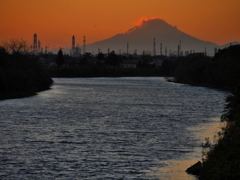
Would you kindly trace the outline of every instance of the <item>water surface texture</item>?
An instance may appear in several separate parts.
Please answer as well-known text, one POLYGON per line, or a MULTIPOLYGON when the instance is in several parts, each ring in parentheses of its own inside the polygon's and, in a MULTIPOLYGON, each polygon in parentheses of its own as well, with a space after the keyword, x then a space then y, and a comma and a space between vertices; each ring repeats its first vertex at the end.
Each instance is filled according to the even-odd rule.
POLYGON ((36 96, 20 99, 0 101, 0 136, 1 140, 0 153, 0 179, 107 179, 174 179, 174 174, 180 179, 194 179, 194 177, 187 175, 183 165, 188 160, 201 159, 201 144, 204 138, 200 135, 213 125, 220 124, 219 117, 221 116, 224 105, 224 100, 228 93, 207 88, 170 83, 159 77, 136 77, 132 78, 74 78, 66 79, 56 78, 51 90, 45 91, 36 96))

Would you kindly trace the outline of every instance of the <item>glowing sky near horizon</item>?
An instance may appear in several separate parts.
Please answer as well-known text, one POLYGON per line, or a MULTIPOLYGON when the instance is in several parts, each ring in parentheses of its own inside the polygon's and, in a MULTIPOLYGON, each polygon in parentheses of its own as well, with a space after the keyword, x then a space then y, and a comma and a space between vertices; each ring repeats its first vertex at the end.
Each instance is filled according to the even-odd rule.
POLYGON ((149 18, 160 17, 168 23, 179 28, 178 29, 188 34, 203 40, 210 41, 220 45, 234 41, 240 41, 240 30, 239 15, 240 0, 203 0, 199 1, 187 0, 123 0, 119 1, 113 0, 46 0, 0 0, 0 20, 1 24, 0 33, 0 42, 14 38, 26 40, 29 44, 33 44, 33 36, 36 32, 40 41, 41 39, 42 47, 47 46, 51 48, 57 48, 61 47, 66 48, 71 47, 71 39, 74 34, 76 38, 76 44, 82 45, 83 36, 86 36, 87 44, 91 43, 111 37, 119 33, 123 33, 135 26, 141 18, 149 18))

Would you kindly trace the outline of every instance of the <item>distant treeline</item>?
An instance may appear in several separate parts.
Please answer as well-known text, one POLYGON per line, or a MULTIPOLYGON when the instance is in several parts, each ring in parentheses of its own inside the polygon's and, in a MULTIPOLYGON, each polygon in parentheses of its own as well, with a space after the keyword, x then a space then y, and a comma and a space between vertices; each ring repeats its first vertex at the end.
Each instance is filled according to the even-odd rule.
POLYGON ((47 67, 46 70, 51 76, 52 77, 125 77, 144 76, 158 76, 162 75, 160 70, 159 70, 152 68, 143 68, 129 69, 117 68, 113 68, 101 67, 93 64, 91 65, 87 64, 89 65, 80 66, 58 67, 47 67))
POLYGON ((193 85, 197 85, 206 86, 223 89, 227 89, 232 90, 236 85, 240 83, 240 45, 236 45, 220 50, 219 50, 213 58, 208 57, 201 53, 197 54, 192 54, 188 56, 179 58, 175 61, 165 61, 162 67, 166 75, 174 77, 174 81, 180 83, 184 83, 193 85))
POLYGON ((37 62, 36 58, 29 55, 25 55, 18 53, 8 54, 4 48, 0 47, 0 100, 4 99, 25 97, 33 95, 40 91, 48 89, 51 85, 53 81, 43 68, 37 62))
POLYGON ((121 65, 123 62, 123 60, 131 60, 135 59, 131 56, 129 57, 118 55, 113 51, 106 57, 104 54, 100 53, 96 56, 96 61, 92 60, 95 57, 90 53, 86 53, 81 57, 79 62, 77 64, 74 59, 66 56, 64 57, 60 49, 56 58, 56 62, 57 66, 46 67, 46 69, 52 77, 107 77, 140 76, 157 76, 162 75, 161 68, 156 68, 152 63, 152 57, 148 55, 142 56, 141 60, 138 60, 137 67, 131 68, 122 68, 121 65), (68 61, 68 63, 65 62, 68 61))

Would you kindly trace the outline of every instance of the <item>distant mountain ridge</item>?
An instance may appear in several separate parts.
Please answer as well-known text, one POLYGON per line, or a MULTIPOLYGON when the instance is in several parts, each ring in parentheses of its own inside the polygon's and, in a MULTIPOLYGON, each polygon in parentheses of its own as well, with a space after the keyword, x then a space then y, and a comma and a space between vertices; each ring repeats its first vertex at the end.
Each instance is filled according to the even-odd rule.
POLYGON ((135 52, 136 50, 138 54, 142 54, 143 51, 153 54, 153 49, 154 37, 155 39, 155 44, 156 54, 159 55, 160 53, 160 44, 162 44, 162 53, 165 54, 165 48, 167 48, 167 55, 171 51, 177 53, 179 44, 181 39, 181 51, 185 52, 186 51, 204 52, 206 47, 207 54, 213 57, 214 53, 214 49, 220 47, 216 44, 208 41, 204 41, 189 35, 168 24, 168 23, 161 19, 151 19, 153 20, 144 21, 141 26, 136 26, 132 28, 125 33, 118 34, 110 38, 93 43, 87 45, 87 51, 96 53, 100 48, 101 51, 107 53, 108 49, 113 50, 118 53, 118 52, 127 53, 127 42, 129 45, 129 53, 135 52))
POLYGON ((220 46, 218 47, 221 49, 228 47, 231 45, 235 45, 240 44, 240 42, 234 41, 220 46))

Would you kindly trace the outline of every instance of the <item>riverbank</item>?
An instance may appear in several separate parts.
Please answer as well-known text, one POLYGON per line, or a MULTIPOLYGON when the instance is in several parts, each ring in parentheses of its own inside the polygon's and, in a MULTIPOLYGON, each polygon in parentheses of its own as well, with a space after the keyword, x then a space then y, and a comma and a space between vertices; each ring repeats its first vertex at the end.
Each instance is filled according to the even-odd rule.
POLYGON ((240 56, 240 45, 235 45, 218 51, 215 56, 211 58, 200 53, 198 54, 194 54, 184 57, 179 57, 176 62, 172 63, 170 70, 171 74, 174 78, 173 81, 179 83, 208 87, 226 90, 233 90, 240 82, 240 60, 239 62, 240 56))
POLYGON ((30 96, 38 94, 36 93, 42 91, 49 89, 53 82, 53 81, 46 71, 38 64, 36 59, 31 58, 31 57, 18 54, 19 55, 8 55, 1 59, 0 60, 0 100, 17 98, 21 98, 30 96))
MULTIPOLYGON (((109 177, 131 179, 154 179, 169 180, 168 175, 173 170, 178 173, 171 161, 185 160, 195 156, 201 158, 199 145, 201 141, 195 133, 201 134, 202 130, 196 131, 195 127, 210 127, 205 123, 217 121, 208 118, 215 118, 220 114, 226 93, 205 88, 185 86, 166 82, 163 77, 147 77, 123 78, 54 78, 54 84, 50 91, 45 91, 34 97, 1 102, 2 118, 2 125, 4 136, 2 146, 5 161, 1 167, 4 173, 2 178, 16 179, 20 172, 22 178, 27 177, 33 179, 37 179, 45 177, 58 178, 60 170, 63 178, 74 179, 75 175, 80 173, 83 177, 90 177, 94 174, 96 178, 108 179, 109 177), (59 171, 53 168, 48 168, 59 162, 60 157, 59 171), (161 171, 162 167, 174 168, 167 171, 161 171), (151 173, 159 173, 159 178, 151 175, 151 173), (58 149, 58 153, 53 159, 53 153, 58 149), (213 108, 208 108, 208 104, 214 104, 213 108), (71 154, 66 156, 66 150, 71 154), (17 166, 10 166, 13 162, 17 166), (74 171, 67 171, 70 167, 74 171), (36 173, 36 168, 41 173, 36 173), (19 143, 16 147, 16 139, 19 143), (63 134, 64 129, 64 136, 57 136, 63 134), (84 165, 79 169, 80 164, 84 165)), ((183 165, 182 174, 188 176, 184 171, 183 165)))
POLYGON ((240 130, 239 132, 240 126, 240 85, 234 90, 233 94, 226 98, 226 104, 225 108, 224 113, 221 118, 221 121, 226 123, 226 126, 219 132, 217 137, 215 137, 216 143, 212 144, 207 138, 205 144, 203 144, 203 158, 202 167, 198 175, 200 180, 213 179, 223 179, 236 180, 240 179, 240 170, 239 172, 240 166, 240 130))
POLYGON ((100 67, 96 65, 92 64, 92 65, 79 66, 57 67, 45 67, 45 69, 51 77, 55 78, 56 77, 68 77, 66 78, 75 77, 127 77, 146 76, 162 76, 162 74, 160 70, 153 68, 135 68, 137 69, 129 68, 112 68, 100 67))
POLYGON ((240 131, 239 132, 240 126, 240 73, 240 45, 231 46, 218 52, 211 60, 201 54, 188 57, 179 58, 173 69, 174 74, 174 78, 168 79, 168 81, 196 86, 201 86, 231 91, 234 93, 226 98, 226 103, 221 120, 227 125, 213 138, 215 142, 211 143, 210 139, 206 137, 206 141, 203 145, 202 161, 200 167, 198 162, 197 172, 190 172, 196 175, 200 180, 213 179, 235 180, 240 179, 240 131))

